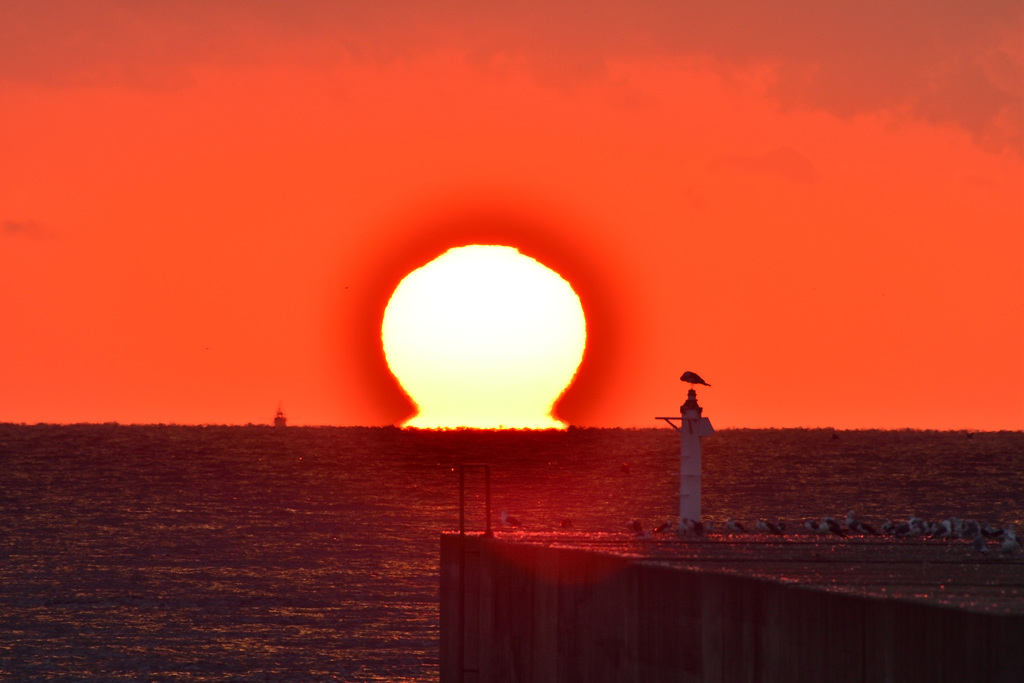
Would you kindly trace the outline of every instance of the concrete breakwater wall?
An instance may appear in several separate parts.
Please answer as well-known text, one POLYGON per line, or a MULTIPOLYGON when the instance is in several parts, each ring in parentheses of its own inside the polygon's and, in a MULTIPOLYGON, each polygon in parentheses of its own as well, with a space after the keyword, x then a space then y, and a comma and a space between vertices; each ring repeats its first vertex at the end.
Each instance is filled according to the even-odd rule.
POLYGON ((744 573, 709 570, 667 556, 651 557, 472 535, 442 534, 441 543, 441 681, 534 681, 538 682, 663 681, 815 681, 1024 681, 1024 614, 1019 610, 972 611, 924 601, 849 594, 744 573))

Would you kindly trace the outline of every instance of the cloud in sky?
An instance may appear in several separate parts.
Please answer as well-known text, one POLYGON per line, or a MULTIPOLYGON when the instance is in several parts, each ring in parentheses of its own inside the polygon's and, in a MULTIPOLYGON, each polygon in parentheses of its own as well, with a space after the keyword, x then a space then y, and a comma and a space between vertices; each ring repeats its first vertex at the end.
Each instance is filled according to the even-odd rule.
POLYGON ((190 68, 210 64, 243 65, 292 61, 329 66, 340 59, 380 61, 405 60, 440 50, 458 51, 482 68, 506 68, 509 62, 524 64, 541 83, 565 87, 608 77, 610 62, 702 57, 724 70, 768 64, 774 73, 770 93, 782 106, 817 109, 845 117, 885 110, 961 127, 989 147, 1021 149, 1023 70, 1019 36, 1024 7, 1014 0, 974 3, 928 0, 893 2, 824 3, 816 1, 691 3, 666 0, 642 2, 480 3, 453 1, 425 5, 398 1, 360 2, 145 2, 34 2, 18 0, 0 6, 0 78, 57 85, 116 84, 153 88, 179 87, 190 82, 190 68))
POLYGON ((754 173, 758 173, 778 176, 797 183, 812 183, 818 179, 819 174, 813 163, 793 147, 779 147, 758 155, 749 156, 733 155, 727 158, 725 162, 738 170, 754 173))
POLYGON ((49 232, 40 222, 32 220, 5 220, 2 224, 2 229, 0 229, 0 234, 12 237, 20 237, 37 239, 49 236, 49 232))

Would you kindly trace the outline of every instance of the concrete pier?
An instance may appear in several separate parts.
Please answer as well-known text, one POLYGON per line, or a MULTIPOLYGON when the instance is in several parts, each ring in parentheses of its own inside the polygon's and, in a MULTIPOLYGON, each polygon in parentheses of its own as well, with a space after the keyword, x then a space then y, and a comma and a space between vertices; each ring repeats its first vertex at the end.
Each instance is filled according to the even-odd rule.
POLYGON ((496 537, 448 532, 441 537, 441 681, 635 682, 828 681, 1024 681, 1024 556, 978 555, 967 542, 894 541, 890 539, 825 539, 814 536, 718 538, 697 541, 634 539, 623 534, 500 534, 496 537))

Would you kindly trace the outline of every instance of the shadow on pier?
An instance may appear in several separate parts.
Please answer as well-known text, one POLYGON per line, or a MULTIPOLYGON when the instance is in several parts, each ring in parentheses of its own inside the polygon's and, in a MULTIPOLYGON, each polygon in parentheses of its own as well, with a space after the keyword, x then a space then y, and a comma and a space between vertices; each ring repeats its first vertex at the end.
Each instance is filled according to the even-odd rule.
POLYGON ((643 541, 621 534, 446 534, 441 535, 441 681, 644 681, 786 681, 1023 681, 1024 665, 1024 557, 982 557, 967 543, 937 545, 888 539, 832 540, 813 537, 643 541))

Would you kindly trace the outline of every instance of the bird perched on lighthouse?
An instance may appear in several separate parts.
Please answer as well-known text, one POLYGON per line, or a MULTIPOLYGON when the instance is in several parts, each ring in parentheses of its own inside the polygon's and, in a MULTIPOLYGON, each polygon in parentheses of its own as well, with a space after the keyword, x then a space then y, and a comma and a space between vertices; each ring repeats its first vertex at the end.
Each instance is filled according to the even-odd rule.
POLYGON ((698 384, 707 386, 711 386, 706 382, 697 374, 691 371, 685 371, 680 378, 681 381, 688 383, 692 385, 698 384))

